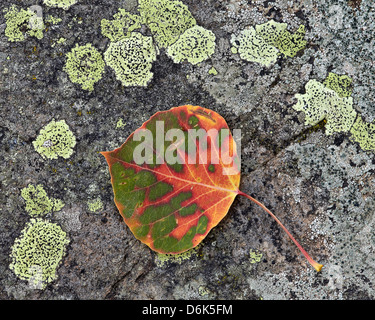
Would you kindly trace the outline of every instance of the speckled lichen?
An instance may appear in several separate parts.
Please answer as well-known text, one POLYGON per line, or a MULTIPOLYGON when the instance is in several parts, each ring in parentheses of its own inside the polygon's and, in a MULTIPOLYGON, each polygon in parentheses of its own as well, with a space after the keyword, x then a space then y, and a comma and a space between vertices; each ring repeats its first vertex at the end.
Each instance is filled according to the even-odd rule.
POLYGON ((296 111, 303 111, 305 114, 305 125, 315 125, 324 119, 326 119, 326 134, 330 135, 336 132, 349 132, 356 118, 357 114, 353 107, 353 99, 350 97, 339 97, 335 91, 327 88, 321 83, 313 79, 308 82, 305 87, 306 94, 296 94, 297 102, 293 107, 296 111))
POLYGON ((340 75, 330 72, 328 76, 323 83, 326 87, 333 90, 341 97, 350 97, 352 93, 352 79, 346 75, 340 75))
POLYGON ((103 209, 103 203, 100 197, 99 198, 93 199, 88 201, 87 203, 87 207, 90 212, 97 212, 103 209))
POLYGON ((76 141, 75 137, 69 127, 64 120, 57 121, 53 120, 42 129, 41 129, 40 133, 37 138, 33 143, 34 149, 45 159, 57 159, 59 156, 67 159, 72 155, 74 146, 76 145, 76 141))
POLYGON ((305 47, 307 43, 304 39, 305 33, 305 28, 302 24, 294 34, 288 32, 286 23, 279 23, 271 20, 266 23, 254 26, 255 28, 251 27, 240 32, 239 35, 232 35, 231 42, 232 46, 231 50, 234 54, 239 53, 241 59, 253 62, 257 62, 268 67, 272 64, 275 63, 279 55, 282 54, 287 57, 293 57, 301 50, 305 47))
POLYGON ((12 261, 9 267, 20 279, 29 280, 36 277, 36 272, 41 271, 41 275, 37 275, 37 280, 42 282, 41 288, 45 288, 47 284, 57 279, 56 270, 64 255, 66 246, 69 242, 66 233, 56 224, 37 218, 30 221, 23 230, 19 238, 16 239, 12 248, 11 255, 12 261))
POLYGON ((211 67, 208 72, 210 75, 217 75, 218 73, 218 72, 215 67, 211 67))
POLYGON ((284 30, 284 31, 277 40, 276 42, 276 46, 280 51, 283 54, 287 57, 295 57, 298 52, 302 50, 306 47, 307 42, 308 41, 304 40, 305 34, 305 27, 304 25, 300 25, 296 32, 293 34, 288 31, 289 30, 284 30))
POLYGON ((116 124, 116 129, 121 129, 125 127, 126 125, 126 124, 123 120, 122 118, 119 118, 116 124))
POLYGON ((43 0, 44 4, 48 6, 53 7, 61 8, 65 10, 69 9, 68 8, 76 3, 77 3, 78 0, 43 0))
POLYGON ((214 53, 215 49, 215 34, 211 31, 197 25, 189 29, 184 32, 175 43, 168 47, 167 51, 167 55, 170 56, 175 63, 179 63, 185 61, 185 60, 194 65, 195 65, 207 59, 214 53))
POLYGON ((64 206, 63 200, 48 197, 48 196, 42 185, 35 186, 31 184, 21 190, 21 195, 25 202, 25 209, 31 217, 39 216, 43 216, 48 213, 55 212, 61 210, 64 206))
POLYGON ((116 42, 131 35, 131 32, 141 27, 141 18, 139 15, 135 15, 130 13, 125 10, 120 8, 118 13, 117 13, 112 17, 115 19, 111 20, 103 19, 101 22, 101 28, 102 34, 111 40, 111 41, 116 42))
POLYGON ((154 45, 151 37, 145 36, 137 32, 132 32, 130 36, 117 42, 111 42, 108 48, 104 54, 104 58, 107 65, 113 69, 116 75, 116 78, 125 86, 147 86, 148 82, 152 79, 153 73, 151 72, 152 64, 156 59, 158 52, 154 45))
POLYGON ((190 259, 192 256, 197 255, 199 244, 198 246, 191 249, 185 252, 178 254, 164 254, 156 253, 155 258, 155 262, 158 267, 163 267, 171 263, 181 264, 184 261, 190 259))
POLYGON ((53 15, 49 15, 46 19, 45 21, 48 23, 49 23, 54 25, 59 23, 63 20, 61 18, 52 16, 53 15))
POLYGON ((77 83, 81 85, 82 89, 92 91, 94 90, 94 84, 99 81, 102 77, 105 68, 105 64, 101 54, 92 44, 88 43, 87 45, 81 46, 77 44, 67 55, 66 63, 64 69, 68 74, 70 79, 73 83, 77 83))
POLYGON ((357 142, 363 150, 370 151, 375 151, 375 124, 373 123, 368 123, 363 120, 361 116, 358 116, 350 131, 351 135, 351 140, 357 142))
POLYGON ((43 31, 44 27, 43 18, 37 16, 37 14, 29 9, 20 9, 14 5, 9 8, 4 9, 6 22, 5 34, 9 41, 13 42, 24 41, 25 39, 25 34, 41 39, 43 38, 43 31))
POLYGON ((248 29, 243 30, 237 35, 232 34, 231 41, 232 47, 231 49, 232 53, 236 54, 238 53, 241 59, 251 62, 256 62, 268 67, 277 61, 279 54, 279 50, 273 46, 268 44, 256 31, 252 26, 248 29))
POLYGON ((249 249, 251 250, 249 251, 250 257, 250 263, 252 264, 259 263, 261 260, 263 256, 263 254, 258 250, 249 249))
POLYGON ((139 5, 138 9, 142 18, 142 23, 148 26, 159 48, 165 48, 176 42, 180 36, 182 34, 188 29, 196 25, 196 21, 190 12, 187 6, 180 1, 166 0, 138 0, 139 5))

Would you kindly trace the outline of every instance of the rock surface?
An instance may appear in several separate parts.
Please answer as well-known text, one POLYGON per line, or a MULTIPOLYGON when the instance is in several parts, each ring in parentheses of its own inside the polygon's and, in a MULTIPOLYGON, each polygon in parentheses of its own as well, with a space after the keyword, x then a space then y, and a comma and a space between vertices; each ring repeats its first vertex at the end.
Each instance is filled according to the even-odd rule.
MULTIPOLYGON (((364 150, 345 133, 325 134, 324 123, 311 127, 305 125, 303 113, 294 110, 295 94, 304 93, 305 84, 313 78, 322 83, 330 71, 353 78, 353 107, 368 123, 375 119, 374 63, 375 59, 375 4, 372 0, 340 1, 297 1, 183 0, 198 24, 216 35, 216 50, 210 58, 196 65, 173 62, 162 48, 152 67, 153 78, 146 86, 125 88, 108 65, 91 92, 72 82, 64 69, 67 54, 76 45, 90 43, 103 54, 110 42, 101 33, 100 20, 113 18, 119 7, 134 12, 138 1, 80 0, 67 9, 50 7, 39 1, 45 22, 43 38, 28 36, 24 41, 10 42, 5 34, 6 20, 2 11, 0 15, 0 231, 0 299, 321 299, 374 299, 375 237, 375 167, 374 152, 364 150), (242 130, 242 167, 241 190, 258 199, 273 211, 314 259, 325 265, 319 274, 310 266, 287 236, 265 212, 244 198, 237 198, 226 216, 197 248, 178 258, 160 256, 134 238, 115 207, 108 169, 104 157, 98 153, 119 147, 131 133, 156 112, 185 104, 199 105, 216 111, 226 119, 230 128, 242 130), (42 184, 48 196, 64 201, 65 206, 59 211, 46 214, 45 218, 61 226, 69 238, 69 245, 52 281, 43 289, 33 287, 29 281, 21 279, 10 269, 12 246, 30 220, 20 191, 30 184, 42 184), (293 33, 302 23, 306 28, 307 47, 292 58, 280 58, 268 68, 258 63, 245 61, 231 51, 230 39, 233 33, 271 20, 286 23, 293 33), (33 144, 42 128, 53 120, 65 120, 75 137, 74 153, 68 158, 45 159, 35 151, 33 144), (58 23, 46 22, 48 15, 62 20, 58 23)), ((3 0, 0 5, 1 11, 17 1, 3 0)), ((23 9, 33 5, 35 1, 22 1, 23 9)))

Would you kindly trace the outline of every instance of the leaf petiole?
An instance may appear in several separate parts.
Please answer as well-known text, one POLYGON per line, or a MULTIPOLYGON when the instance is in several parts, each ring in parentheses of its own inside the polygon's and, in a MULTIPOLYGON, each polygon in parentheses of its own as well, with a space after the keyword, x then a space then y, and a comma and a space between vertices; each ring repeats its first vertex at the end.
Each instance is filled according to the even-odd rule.
POLYGON ((323 265, 318 263, 312 259, 309 255, 303 248, 290 233, 278 219, 271 211, 260 202, 247 194, 240 191, 238 191, 238 194, 246 197, 252 201, 265 210, 265 211, 271 215, 271 216, 280 226, 287 234, 290 238, 296 245, 308 261, 318 272, 322 269, 323 265))

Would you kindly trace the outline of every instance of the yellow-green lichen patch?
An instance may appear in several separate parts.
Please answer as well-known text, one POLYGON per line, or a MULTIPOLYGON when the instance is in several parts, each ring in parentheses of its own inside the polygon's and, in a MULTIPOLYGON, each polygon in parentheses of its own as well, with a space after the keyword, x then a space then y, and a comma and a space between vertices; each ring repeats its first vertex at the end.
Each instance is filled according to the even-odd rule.
POLYGON ((207 59, 214 53, 215 49, 215 36, 213 32, 204 28, 200 26, 195 26, 190 28, 183 33, 175 43, 168 47, 167 51, 167 55, 170 56, 175 63, 179 63, 185 60, 190 63, 195 65, 207 59))
POLYGON ((76 145, 76 141, 75 137, 64 120, 58 121, 53 120, 42 129, 41 129, 40 133, 37 138, 33 143, 34 149, 45 159, 57 159, 59 156, 67 159, 72 155, 74 146, 76 145))
POLYGON ((155 262, 158 267, 164 267, 164 266, 172 263, 181 264, 184 260, 189 260, 192 256, 197 255, 198 249, 199 246, 196 247, 191 249, 185 252, 178 254, 164 254, 156 253, 155 258, 155 262))
POLYGON ((38 16, 37 14, 29 9, 20 9, 14 5, 9 8, 4 9, 5 14, 6 24, 5 34, 9 41, 13 42, 24 41, 25 39, 25 35, 33 36, 39 39, 43 39, 43 31, 44 27, 43 18, 38 16))
POLYGON ((266 23, 254 26, 255 28, 251 27, 248 29, 242 30, 237 36, 233 35, 231 41, 232 46, 231 51, 235 54, 239 54, 242 59, 253 62, 259 63, 268 67, 272 64, 275 63, 279 55, 282 54, 287 57, 294 57, 300 50, 304 49, 307 43, 304 39, 305 35, 305 28, 302 24, 294 34, 288 32, 286 23, 279 23, 271 20, 266 23))
POLYGON ((125 127, 126 125, 126 124, 123 120, 122 118, 119 118, 116 124, 116 129, 121 129, 125 127))
POLYGON ((42 273, 38 275, 36 280, 41 281, 41 288, 43 288, 49 283, 53 281, 57 278, 56 273, 57 268, 64 256, 66 247, 69 241, 65 232, 56 224, 37 218, 30 221, 23 230, 19 238, 16 239, 12 248, 11 255, 12 261, 9 267, 21 280, 28 280, 35 279, 35 274, 38 270, 42 273))
POLYGON ((207 72, 211 75, 215 75, 214 76, 218 74, 218 72, 215 67, 211 67, 209 71, 207 72))
POLYGON ((249 252, 250 256, 250 263, 252 264, 259 263, 261 260, 263 256, 263 254, 258 250, 252 250, 252 248, 249 252))
POLYGON ((275 47, 267 43, 256 31, 252 26, 251 28, 243 30, 237 35, 232 35, 231 39, 232 49, 231 48, 232 53, 238 53, 241 59, 251 62, 256 62, 268 67, 272 64, 276 62, 279 55, 279 50, 275 47))
POLYGON ((78 0, 43 0, 44 4, 48 6, 53 7, 61 8, 65 10, 66 10, 71 6, 76 3, 77 3, 78 0))
POLYGON ((333 90, 341 97, 350 97, 352 93, 352 79, 349 77, 345 75, 340 75, 330 72, 328 76, 323 83, 326 87, 333 90))
POLYGON ((77 83, 81 85, 82 89, 91 91, 94 90, 94 84, 102 78, 102 74, 104 73, 105 65, 102 55, 93 45, 89 43, 81 47, 78 43, 67 55, 67 60, 64 69, 68 74, 70 79, 73 83, 77 83))
POLYGON ((48 196, 42 185, 35 186, 30 184, 21 190, 21 195, 24 200, 26 205, 25 209, 31 217, 38 216, 42 216, 48 213, 55 212, 61 210, 64 206, 63 200, 48 197, 48 196))
POLYGON ((103 207, 103 203, 100 197, 95 199, 87 201, 87 207, 90 212, 97 212, 102 210, 104 206, 103 207))
POLYGON ((276 45, 276 46, 280 51, 283 54, 287 57, 294 57, 299 51, 304 49, 306 46, 307 42, 308 41, 304 40, 305 34, 305 27, 304 25, 300 25, 297 31, 293 34, 291 34, 288 30, 284 30, 284 31, 277 40, 276 45))
POLYGON ((326 134, 330 135, 336 132, 348 132, 352 126, 356 118, 357 114, 353 107, 353 101, 351 97, 346 98, 344 97, 339 97, 335 91, 327 88, 321 83, 315 80, 311 80, 305 85, 306 94, 295 94, 298 101, 293 107, 296 111, 303 111, 305 114, 305 124, 313 126, 325 119, 327 120, 326 127, 326 134))
POLYGON ((48 23, 52 24, 53 25, 60 23, 62 20, 61 18, 52 16, 53 15, 49 15, 46 19, 45 21, 48 23))
POLYGON ((148 82, 152 79, 153 73, 151 72, 152 64, 156 59, 158 53, 154 45, 151 37, 145 36, 137 32, 132 32, 129 38, 125 38, 117 42, 111 42, 108 48, 104 54, 104 58, 107 65, 113 69, 116 75, 116 78, 125 86, 147 86, 148 82))
POLYGON ((123 9, 119 9, 119 12, 114 15, 112 20, 103 19, 101 22, 101 28, 102 34, 110 39, 111 41, 116 42, 131 35, 131 32, 141 27, 141 16, 132 14, 123 9))
POLYGON ((363 120, 361 116, 358 116, 353 126, 350 131, 351 135, 351 140, 357 142, 363 150, 370 151, 375 151, 375 124, 373 123, 368 123, 363 120))
POLYGON ((176 42, 180 36, 182 34, 188 29, 196 25, 196 21, 188 9, 188 8, 183 2, 175 0, 138 0, 139 5, 138 9, 142 18, 142 23, 148 26, 159 48, 165 48, 176 42))

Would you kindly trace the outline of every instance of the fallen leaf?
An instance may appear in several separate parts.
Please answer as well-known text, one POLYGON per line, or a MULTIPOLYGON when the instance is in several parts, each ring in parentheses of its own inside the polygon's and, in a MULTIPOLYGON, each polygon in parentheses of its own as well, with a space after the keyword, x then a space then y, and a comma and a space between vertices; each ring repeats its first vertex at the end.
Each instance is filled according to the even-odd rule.
POLYGON ((313 260, 292 236, 270 210, 255 199, 239 190, 240 178, 240 161, 236 148, 236 143, 223 117, 211 110, 196 106, 187 105, 156 113, 138 129, 132 133, 121 147, 109 152, 102 152, 108 163, 113 187, 115 204, 135 237, 157 252, 173 254, 181 253, 198 245, 217 224, 224 218, 237 195, 245 196, 267 211, 287 233, 315 269, 319 272, 322 266, 313 260))

